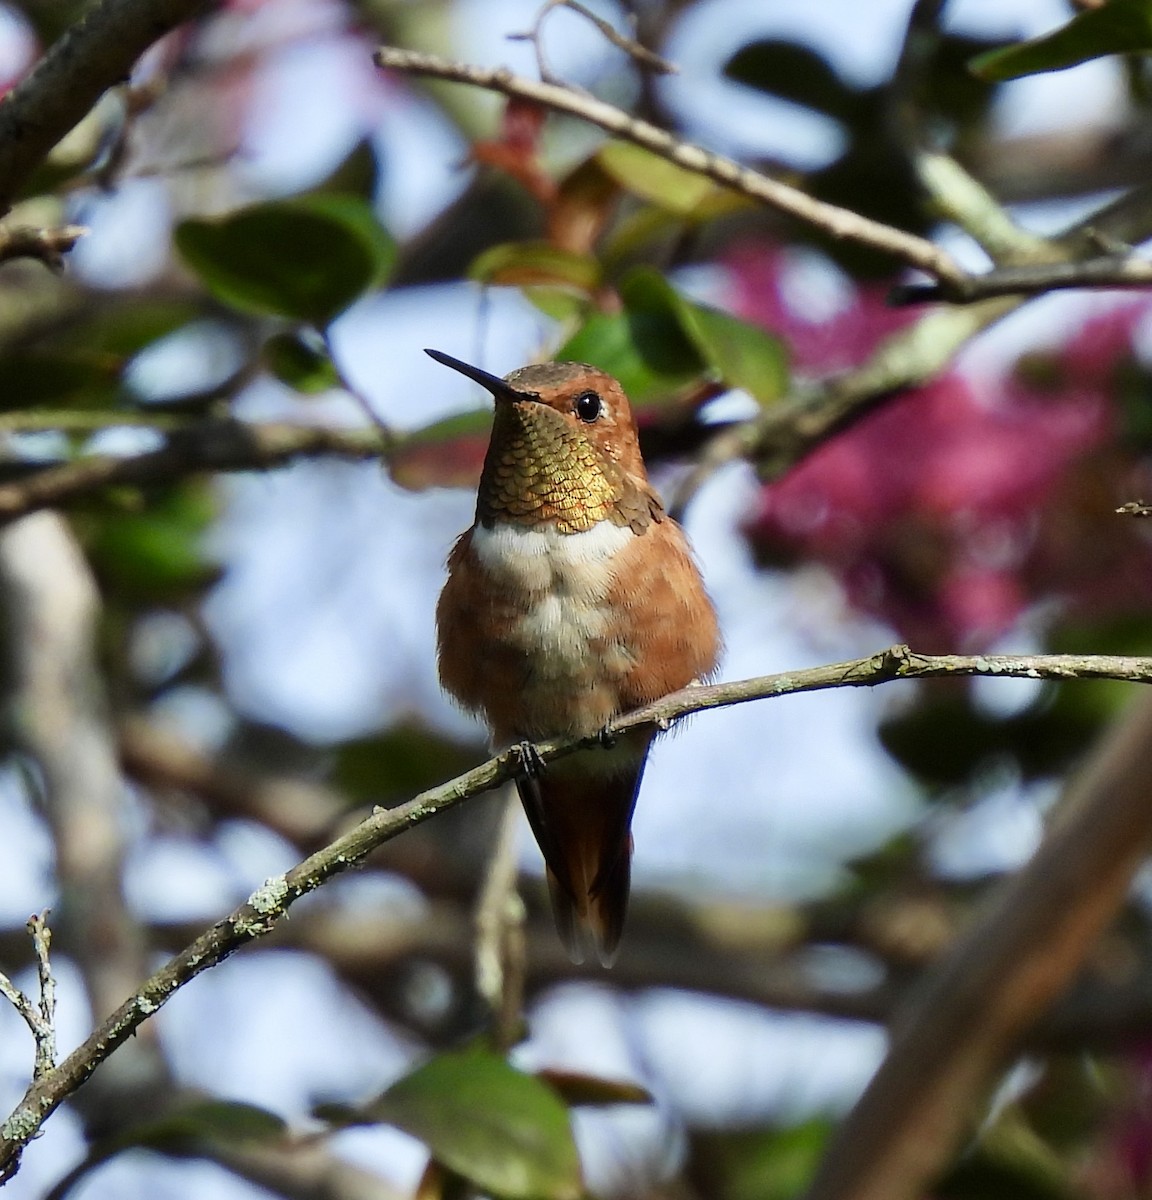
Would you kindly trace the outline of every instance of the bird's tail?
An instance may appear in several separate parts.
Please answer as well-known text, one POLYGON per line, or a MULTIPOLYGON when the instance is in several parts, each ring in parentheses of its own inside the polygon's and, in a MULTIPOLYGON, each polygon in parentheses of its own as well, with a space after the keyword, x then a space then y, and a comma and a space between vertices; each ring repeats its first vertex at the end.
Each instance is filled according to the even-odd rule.
POLYGON ((550 895, 558 933, 574 963, 582 963, 591 948, 605 967, 614 961, 623 929, 629 897, 632 849, 630 825, 644 762, 642 758, 617 774, 599 775, 561 763, 519 783, 522 802, 547 864, 550 895))

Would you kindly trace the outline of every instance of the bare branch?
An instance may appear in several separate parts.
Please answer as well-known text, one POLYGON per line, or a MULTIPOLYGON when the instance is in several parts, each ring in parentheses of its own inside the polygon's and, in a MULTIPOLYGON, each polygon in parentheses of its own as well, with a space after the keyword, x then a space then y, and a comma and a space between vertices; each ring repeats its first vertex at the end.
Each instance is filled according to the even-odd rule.
MULTIPOLYGON (((98 1019, 114 1009, 150 967, 143 929, 126 902, 123 885, 126 838, 124 814, 126 800, 97 652, 100 592, 68 524, 56 513, 41 512, 0 530, 0 586, 3 603, 4 657, 14 743, 36 763, 36 788, 52 837, 60 896, 56 920, 57 941, 79 967, 92 1011, 98 1019)), ((166 1068, 151 1026, 81 1100, 84 1111, 108 1116, 123 1099, 129 1078, 133 1089, 165 1081, 166 1068)), ((38 1045, 39 1081, 52 1077, 47 1046, 38 1045)), ((40 929, 37 949, 42 979, 46 968, 47 945, 40 929)))
POLYGON ((0 228, 0 262, 23 258, 32 258, 40 261, 52 271, 61 271, 64 265, 64 255, 73 249, 77 241, 88 233, 87 228, 77 225, 67 225, 55 228, 38 228, 29 226, 9 225, 0 228))
POLYGON ((1125 503, 1118 507, 1114 510, 1116 514, 1144 518, 1152 516, 1152 505, 1142 500, 1134 500, 1125 503))
POLYGON ((679 69, 675 64, 663 58, 637 41, 618 32, 613 25, 576 0, 547 0, 538 13, 531 30, 525 33, 509 35, 509 40, 530 41, 533 46, 541 79, 550 83, 560 83, 559 79, 549 69, 542 49, 542 28, 546 17, 558 7, 566 7, 591 22, 608 41, 629 56, 640 66, 660 74, 677 74, 679 69))
POLYGON ((201 1156, 216 1162, 243 1178, 288 1200, 407 1200, 407 1195, 379 1176, 338 1156, 328 1144, 311 1136, 287 1137, 266 1143, 255 1141, 248 1143, 223 1140, 202 1149, 201 1156))
MULTIPOLYGON (((33 1083, 16 1109, 0 1126, 0 1179, 13 1171, 23 1150, 52 1111, 86 1081, 97 1068, 184 985, 248 943, 270 932, 295 901, 357 864, 380 845, 445 810, 512 778, 522 761, 519 746, 395 808, 376 811, 364 822, 283 874, 269 879, 233 912, 218 921, 159 969, 85 1041, 52 1071, 33 1083)), ((1152 657, 1069 655, 999 656, 920 656, 901 644, 868 658, 731 683, 687 688, 612 722, 607 732, 617 735, 640 728, 665 730, 690 713, 761 699, 837 687, 871 687, 897 679, 976 675, 1058 680, 1104 678, 1152 684, 1152 657)), ((544 763, 605 744, 601 735, 585 739, 550 739, 535 748, 544 763)))
POLYGON ((1041 263, 999 268, 983 274, 965 276, 942 283, 909 283, 896 286, 890 293, 890 302, 897 305, 917 304, 942 300, 957 304, 966 304, 991 297, 1015 295, 1021 296, 1053 291, 1083 288, 1152 288, 1152 261, 1132 255, 1123 257, 1110 255, 1076 262, 1041 263))
POLYGON ((350 817, 347 798, 332 789, 299 778, 271 775, 242 769, 231 763, 218 761, 165 730, 138 717, 130 719, 120 728, 120 757, 125 772, 154 791, 177 791, 196 795, 212 815, 228 817, 244 816, 267 826, 306 853, 325 844, 350 817))
POLYGON ((386 444, 390 444, 394 439, 394 433, 383 420, 366 394, 352 382, 340 364, 330 333, 326 330, 321 335, 325 351, 336 373, 340 386, 355 402, 386 444))
POLYGON ((29 74, 0 101, 0 212, 7 211, 24 183, 55 145, 88 113, 105 91, 128 77, 137 59, 152 44, 184 22, 213 6, 210 0, 98 0, 48 50, 29 74))
POLYGON ((945 282, 966 277, 950 254, 927 240, 840 207, 816 199, 799 190, 706 149, 679 139, 665 130, 634 117, 620 109, 571 88, 516 76, 505 69, 491 69, 455 62, 432 55, 383 46, 374 54, 378 66, 473 85, 527 100, 576 117, 602 129, 614 137, 637 144, 687 170, 703 176, 817 228, 834 238, 854 242, 893 256, 945 282))
POLYGON ((359 459, 377 457, 388 449, 376 431, 344 431, 277 424, 253 425, 229 420, 204 423, 173 432, 163 448, 132 457, 93 456, 51 467, 18 482, 0 484, 0 524, 41 509, 61 505, 106 486, 171 481, 192 473, 227 470, 258 470, 281 466, 299 457, 328 454, 359 459))

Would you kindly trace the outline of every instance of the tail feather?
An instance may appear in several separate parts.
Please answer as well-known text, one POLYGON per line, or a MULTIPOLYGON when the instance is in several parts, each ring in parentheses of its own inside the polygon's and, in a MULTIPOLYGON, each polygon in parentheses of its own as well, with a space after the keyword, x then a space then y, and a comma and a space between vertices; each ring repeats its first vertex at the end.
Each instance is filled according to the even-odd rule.
POLYGON ((624 926, 629 896, 632 849, 630 825, 643 767, 643 758, 625 763, 619 774, 599 775, 561 763, 519 784, 520 795, 531 826, 547 863, 549 887, 557 930, 573 962, 582 963, 591 948, 605 967, 613 963, 624 926))

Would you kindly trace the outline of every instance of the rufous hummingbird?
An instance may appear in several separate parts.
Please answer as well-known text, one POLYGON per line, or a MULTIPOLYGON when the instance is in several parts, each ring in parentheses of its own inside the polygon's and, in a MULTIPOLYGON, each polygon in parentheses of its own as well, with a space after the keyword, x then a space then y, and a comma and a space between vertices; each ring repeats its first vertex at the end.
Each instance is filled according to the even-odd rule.
MULTIPOLYGON (((495 749, 560 736, 591 737, 604 729, 613 718, 708 676, 717 664, 719 637, 715 613, 681 527, 668 516, 647 478, 630 404, 617 380, 589 364, 561 362, 524 366, 503 379, 439 352, 427 349, 428 355, 479 383, 495 397, 494 423, 478 489, 475 523, 457 541, 448 559, 448 577, 437 606, 440 680, 448 693, 487 723, 495 749)), ((608 749, 584 750, 517 779, 526 815, 545 859, 556 927, 574 962, 582 962, 589 941, 605 966, 613 960, 626 916, 632 855, 631 820, 652 733, 622 736, 608 749)))

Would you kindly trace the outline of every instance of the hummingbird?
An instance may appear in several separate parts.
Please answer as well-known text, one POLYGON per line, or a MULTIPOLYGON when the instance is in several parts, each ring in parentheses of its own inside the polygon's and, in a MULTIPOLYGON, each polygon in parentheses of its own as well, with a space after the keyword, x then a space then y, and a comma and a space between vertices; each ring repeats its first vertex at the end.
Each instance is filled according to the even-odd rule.
MULTIPOLYGON (((474 524, 454 543, 436 613, 440 681, 451 697, 487 723, 495 750, 560 736, 591 737, 601 733, 614 718, 713 674, 721 647, 716 616, 683 530, 666 512, 647 478, 630 403, 617 380, 592 365, 564 361, 527 365, 501 378, 435 350, 425 350, 432 358, 477 382, 495 398, 494 422, 479 484, 474 524)), ((623 929, 629 894, 632 852, 631 821, 652 735, 638 730, 602 748, 585 750, 517 777, 518 794, 545 861, 556 928, 573 962, 581 962, 590 946, 605 966, 613 962, 623 929)))

